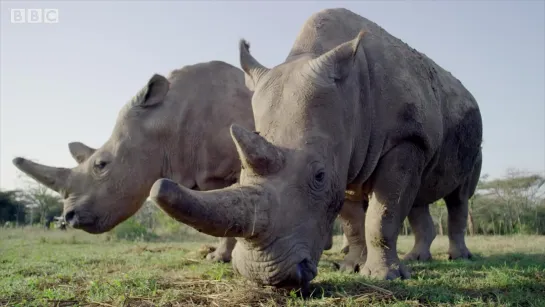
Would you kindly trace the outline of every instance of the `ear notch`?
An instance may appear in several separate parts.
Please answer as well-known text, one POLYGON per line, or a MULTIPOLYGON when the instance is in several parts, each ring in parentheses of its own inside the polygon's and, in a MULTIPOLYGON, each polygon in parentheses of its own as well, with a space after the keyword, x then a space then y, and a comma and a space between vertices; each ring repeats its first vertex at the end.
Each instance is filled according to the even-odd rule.
POLYGON ((262 76, 270 70, 261 64, 251 55, 249 50, 250 46, 249 42, 244 39, 240 39, 239 44, 239 53, 240 63, 241 67, 245 74, 245 83, 250 91, 254 91, 257 83, 262 76))
POLYGON ((164 101, 170 87, 170 82, 163 76, 159 74, 154 74, 149 80, 147 84, 140 90, 132 100, 131 103, 132 106, 148 107, 156 105, 164 101))
POLYGON ((72 142, 68 144, 69 150, 73 158, 80 164, 82 163, 90 157, 96 150, 80 142, 72 142))
POLYGON ((312 60, 308 63, 310 69, 319 75, 335 82, 341 81, 347 78, 354 65, 358 51, 361 50, 360 42, 367 32, 362 29, 355 38, 351 40, 339 45, 326 53, 312 60))

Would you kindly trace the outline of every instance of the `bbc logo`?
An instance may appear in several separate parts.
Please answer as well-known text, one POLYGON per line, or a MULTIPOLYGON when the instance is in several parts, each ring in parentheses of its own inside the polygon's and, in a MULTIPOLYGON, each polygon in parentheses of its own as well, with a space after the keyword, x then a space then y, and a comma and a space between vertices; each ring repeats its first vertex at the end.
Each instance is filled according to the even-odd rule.
POLYGON ((11 23, 59 23, 59 14, 58 9, 11 9, 11 23))

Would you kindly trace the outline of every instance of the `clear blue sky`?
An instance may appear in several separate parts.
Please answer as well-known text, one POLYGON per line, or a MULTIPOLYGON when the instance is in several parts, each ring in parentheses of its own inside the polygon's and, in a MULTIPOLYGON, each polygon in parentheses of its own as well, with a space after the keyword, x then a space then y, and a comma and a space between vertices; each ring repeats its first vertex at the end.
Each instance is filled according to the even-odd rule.
POLYGON ((3 1, 1 5, 1 117, 0 188, 7 189, 18 187, 17 171, 10 161, 18 155, 51 165, 69 167, 76 166, 67 149, 67 142, 80 141, 94 147, 102 146, 111 133, 118 111, 147 81, 153 73, 167 74, 173 69, 203 61, 222 60, 238 67, 238 41, 242 36, 250 41, 253 55, 266 66, 276 65, 285 58, 303 22, 313 13, 324 8, 345 7, 376 22, 388 31, 429 56, 463 82, 480 103, 484 124, 484 159, 483 172, 495 177, 501 176, 509 166, 531 171, 545 171, 545 124, 544 1, 383 1, 249 2, 217 1, 200 3, 185 1, 99 1, 93 2, 3 1), (10 24, 11 8, 59 8, 59 24, 10 24))

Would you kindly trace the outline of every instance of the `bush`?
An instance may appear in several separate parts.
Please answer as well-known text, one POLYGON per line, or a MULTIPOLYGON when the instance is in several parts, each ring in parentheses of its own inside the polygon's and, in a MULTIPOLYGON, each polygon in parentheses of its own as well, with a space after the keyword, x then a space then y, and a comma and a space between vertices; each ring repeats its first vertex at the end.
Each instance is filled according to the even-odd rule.
POLYGON ((154 233, 148 230, 145 226, 140 224, 133 216, 125 221, 114 228, 113 233, 117 239, 135 241, 150 241, 155 239, 158 237, 154 233))

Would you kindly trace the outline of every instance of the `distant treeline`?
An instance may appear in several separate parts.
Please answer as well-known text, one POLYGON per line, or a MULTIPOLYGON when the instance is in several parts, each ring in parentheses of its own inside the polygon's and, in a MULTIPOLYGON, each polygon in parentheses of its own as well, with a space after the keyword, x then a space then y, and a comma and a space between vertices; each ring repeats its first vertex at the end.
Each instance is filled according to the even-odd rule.
MULTIPOLYGON (((514 170, 508 170, 503 178, 488 180, 486 175, 481 178, 476 193, 470 200, 467 235, 493 235, 526 234, 534 234, 545 235, 545 176, 536 174, 530 174, 514 170)), ((41 185, 32 181, 27 189, 7 191, 0 191, 0 225, 7 227, 15 227, 33 224, 40 224, 47 228, 52 228, 53 217, 62 215, 62 202, 59 196, 41 185)), ((196 230, 178 222, 168 216, 151 202, 147 201, 138 213, 112 230, 117 237, 125 239, 162 240, 176 240, 177 236, 183 236, 185 240, 188 235, 196 234, 196 230)), ((430 205, 430 210, 438 235, 447 234, 447 228, 448 212, 443 199, 430 205)), ((400 233, 410 235, 411 229, 406 219, 400 233)), ((334 234, 341 234, 340 221, 336 220, 334 234)))

